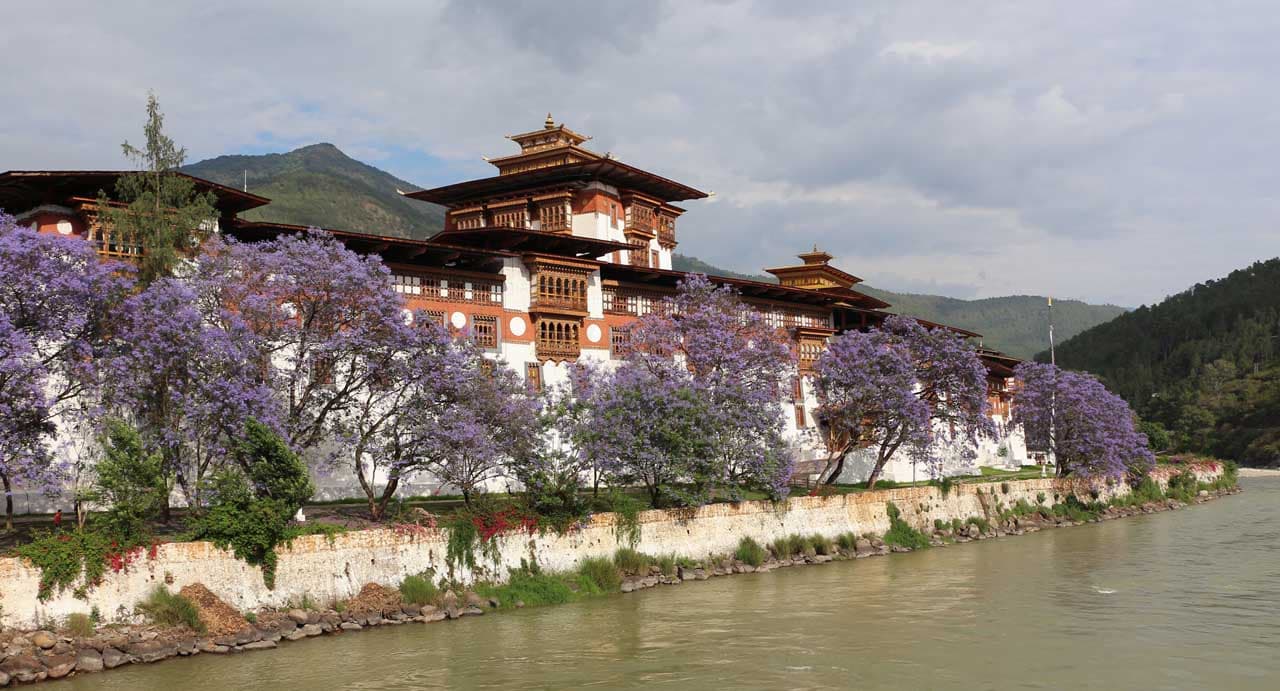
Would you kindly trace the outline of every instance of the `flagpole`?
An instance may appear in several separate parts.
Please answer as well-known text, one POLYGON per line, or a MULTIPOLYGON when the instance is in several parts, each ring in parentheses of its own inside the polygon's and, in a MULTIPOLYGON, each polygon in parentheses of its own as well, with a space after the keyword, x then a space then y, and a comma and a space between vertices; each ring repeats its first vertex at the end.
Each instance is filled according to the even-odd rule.
MULTIPOLYGON (((1048 456, 1054 456, 1054 450, 1056 407, 1056 358, 1052 310, 1052 297, 1048 296, 1047 300, 1048 306, 1048 331, 1051 359, 1051 364, 1054 368, 1054 380, 1052 384, 1051 394, 1049 433, 1049 443, 1048 456)), ((1046 477, 1048 457, 1046 457, 1046 462, 1042 463, 1041 478, 1046 477)), ((1056 456, 1054 460, 1056 465, 1056 456)))

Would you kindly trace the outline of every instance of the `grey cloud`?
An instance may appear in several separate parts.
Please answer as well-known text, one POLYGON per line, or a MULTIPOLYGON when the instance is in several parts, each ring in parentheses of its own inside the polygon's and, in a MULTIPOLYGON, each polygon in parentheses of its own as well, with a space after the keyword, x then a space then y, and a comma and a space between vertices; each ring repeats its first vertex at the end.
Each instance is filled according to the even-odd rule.
MULTIPOLYGON (((1279 45, 1272 39, 1280 10, 1265 2, 1241 2, 1229 13, 1201 3, 1137 0, 1081 6, 1044 1, 1006 4, 935 2, 669 2, 427 3, 403 0, 338 6, 308 3, 32 3, 8 7, 0 36, 9 50, 0 85, 11 97, 0 121, 0 168, 119 166, 118 142, 137 135, 146 89, 157 90, 175 134, 197 158, 254 148, 327 140, 354 152, 417 152, 447 161, 459 179, 486 173, 478 157, 511 152, 501 135, 536 127, 547 110, 629 162, 719 193, 717 201, 691 204, 680 228, 681 250, 738 270, 759 270, 817 242, 848 261, 845 268, 885 287, 936 286, 957 295, 1039 291, 1138 305, 1280 250, 1276 170, 1279 45)), ((414 164, 400 155, 385 160, 392 172, 413 180, 414 164)))

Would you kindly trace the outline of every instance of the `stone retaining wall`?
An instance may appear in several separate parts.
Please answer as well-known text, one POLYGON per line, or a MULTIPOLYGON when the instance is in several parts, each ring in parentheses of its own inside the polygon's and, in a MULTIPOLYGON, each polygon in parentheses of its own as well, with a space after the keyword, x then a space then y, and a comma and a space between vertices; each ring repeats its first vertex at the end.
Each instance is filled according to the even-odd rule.
MULTIPOLYGON (((442 531, 402 527, 351 532, 332 537, 306 536, 281 549, 275 589, 266 589, 260 570, 205 542, 160 544, 153 559, 144 554, 123 573, 110 573, 81 600, 68 590, 44 602, 38 601, 39 570, 18 558, 0 558, 0 626, 33 629, 97 608, 105 620, 130 621, 134 606, 161 583, 174 590, 199 582, 241 611, 259 607, 283 607, 307 597, 320 604, 353 597, 367 582, 395 586, 406 576, 430 571, 445 576, 447 536, 442 531)), ((885 505, 893 501, 907 521, 929 531, 935 518, 946 522, 977 516, 991 519, 1020 500, 1050 505, 1073 493, 1088 502, 1095 491, 1102 500, 1129 493, 1126 485, 1072 483, 1050 479, 958 484, 944 497, 939 487, 914 487, 823 497, 798 497, 778 505, 763 501, 708 505, 691 511, 648 511, 640 513, 641 539, 636 549, 651 554, 673 554, 697 558, 732 552, 742 537, 750 536, 763 544, 792 533, 833 537, 845 532, 882 534, 890 528, 885 505)), ((458 572, 453 576, 462 583, 482 578, 500 579, 523 561, 534 561, 547 571, 572 570, 584 557, 611 556, 620 546, 613 514, 599 514, 581 530, 565 535, 511 535, 497 539, 497 560, 484 562, 482 573, 458 572)), ((1220 465, 1208 463, 1194 468, 1201 481, 1211 482, 1222 472, 1220 465)), ((1153 473, 1162 486, 1174 471, 1162 468, 1153 473)))

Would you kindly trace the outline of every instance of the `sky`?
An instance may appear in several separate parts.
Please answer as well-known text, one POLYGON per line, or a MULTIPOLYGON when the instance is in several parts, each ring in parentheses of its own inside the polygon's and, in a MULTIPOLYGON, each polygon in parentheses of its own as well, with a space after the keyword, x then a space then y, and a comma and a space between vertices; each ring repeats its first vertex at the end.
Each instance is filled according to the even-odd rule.
POLYGON ((123 168, 120 142, 140 139, 147 90, 157 93, 171 134, 194 161, 223 154, 277 152, 323 141, 424 188, 493 174, 483 159, 516 152, 502 136, 538 128, 547 114, 592 138, 588 147, 715 194, 689 205, 678 226, 679 251, 739 272, 793 263, 795 254, 816 245, 837 256, 834 263, 877 287, 966 298, 1035 293, 1136 307, 1280 253, 1280 78, 1280 3, 1190 0, 877 2, 565 0, 550 2, 250 2, 4 1, 0 36, 7 68, 0 71, 0 169, 123 168))

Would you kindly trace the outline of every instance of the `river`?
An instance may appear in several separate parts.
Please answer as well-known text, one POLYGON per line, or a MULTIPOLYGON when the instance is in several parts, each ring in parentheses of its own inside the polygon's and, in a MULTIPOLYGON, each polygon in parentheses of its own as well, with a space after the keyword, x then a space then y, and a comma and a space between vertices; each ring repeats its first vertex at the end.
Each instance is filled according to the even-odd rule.
POLYGON ((745 689, 1280 689, 1280 477, 1242 479, 1245 493, 1183 510, 907 554, 715 579, 563 606, 518 611, 437 624, 389 627, 283 645, 279 650, 231 656, 202 655, 47 684, 48 689, 171 689, 175 691, 258 687, 378 689, 461 688, 492 689, 646 688, 745 689))

